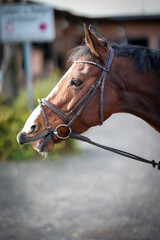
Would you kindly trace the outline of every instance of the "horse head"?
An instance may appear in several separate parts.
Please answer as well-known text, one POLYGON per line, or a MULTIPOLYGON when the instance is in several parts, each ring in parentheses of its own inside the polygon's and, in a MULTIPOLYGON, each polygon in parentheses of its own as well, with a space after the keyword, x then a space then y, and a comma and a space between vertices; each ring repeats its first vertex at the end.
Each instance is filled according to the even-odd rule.
MULTIPOLYGON (((20 144, 31 142, 35 149, 42 152, 49 152, 53 150, 55 142, 57 143, 68 137, 69 137, 69 128, 66 127, 77 113, 83 104, 83 97, 87 95, 86 99, 84 101, 86 102, 92 92, 92 88, 96 87, 97 89, 98 84, 97 80, 105 70, 104 67, 109 56, 109 48, 99 36, 93 27, 88 28, 84 24, 85 40, 85 44, 74 49, 69 58, 71 65, 68 70, 55 87, 49 94, 43 102, 41 102, 31 114, 27 120, 21 132, 18 134, 17 139, 20 144), (46 121, 52 131, 56 129, 54 132, 54 142, 53 140, 46 131, 46 121), (57 110, 53 111, 49 105, 53 106, 57 110), (64 118, 57 114, 58 110, 64 118), (67 121, 65 122, 65 116, 67 116, 67 121), (55 133, 58 129, 58 135, 55 133), (44 103, 47 102, 48 106, 44 103), (57 126, 62 126, 57 128, 57 126)), ((118 95, 115 86, 110 80, 113 71, 110 68, 110 71, 105 73, 103 77, 105 79, 107 74, 107 84, 104 85, 102 91, 95 91, 87 105, 79 115, 76 115, 76 120, 72 122, 72 131, 73 131, 79 134, 84 132, 91 127, 99 124, 101 120, 100 113, 100 99, 104 98, 102 92, 105 92, 105 96, 103 105, 108 107, 101 109, 101 115, 104 115, 104 120, 108 118, 115 110, 118 95)), ((110 63, 111 66, 112 61, 110 63)))

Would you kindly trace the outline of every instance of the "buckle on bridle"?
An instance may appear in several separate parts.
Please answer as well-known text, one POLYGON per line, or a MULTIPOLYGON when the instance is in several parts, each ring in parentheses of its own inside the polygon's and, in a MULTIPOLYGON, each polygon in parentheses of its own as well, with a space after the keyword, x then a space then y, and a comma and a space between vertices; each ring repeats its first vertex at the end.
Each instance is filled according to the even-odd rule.
POLYGON ((54 135, 60 139, 63 139, 64 140, 69 138, 71 134, 72 130, 69 126, 68 128, 68 125, 64 124, 59 124, 61 125, 58 125, 55 129, 53 133, 54 133, 54 135), (59 128, 61 127, 66 127, 68 131, 68 135, 66 136, 60 136, 59 133, 59 128))

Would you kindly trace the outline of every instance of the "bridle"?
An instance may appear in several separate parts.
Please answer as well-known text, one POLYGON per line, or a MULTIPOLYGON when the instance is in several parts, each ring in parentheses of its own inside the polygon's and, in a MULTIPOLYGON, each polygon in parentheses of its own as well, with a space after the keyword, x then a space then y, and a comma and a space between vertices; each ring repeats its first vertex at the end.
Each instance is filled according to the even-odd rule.
POLYGON ((103 70, 100 76, 96 82, 91 86, 87 92, 82 98, 74 107, 69 113, 67 116, 62 113, 57 107, 52 104, 46 99, 38 100, 40 106, 43 114, 46 126, 46 128, 52 139, 54 143, 56 143, 55 136, 59 139, 63 140, 68 138, 74 135, 75 134, 72 129, 72 125, 76 120, 82 113, 97 91, 100 87, 100 126, 101 124, 102 126, 104 117, 103 116, 103 103, 104 87, 107 75, 110 69, 114 56, 114 51, 110 46, 109 49, 109 53, 105 66, 103 66, 98 63, 91 61, 84 60, 74 61, 74 63, 82 63, 91 64, 103 70), (64 124, 62 124, 58 125, 55 129, 51 128, 46 115, 44 108, 44 106, 46 106, 60 117, 64 122, 64 124), (68 134, 65 136, 61 136, 59 133, 59 129, 63 127, 67 129, 68 134), (71 120, 69 120, 71 116, 72 116, 71 120))
POLYGON ((154 167, 158 166, 159 171, 160 169, 160 162, 157 163, 154 159, 151 161, 124 151, 112 148, 95 142, 86 137, 76 133, 73 131, 72 126, 73 124, 82 113, 89 103, 99 88, 100 90, 100 103, 99 107, 100 111, 100 125, 102 125, 104 120, 103 113, 104 86, 107 76, 108 71, 109 73, 114 56, 114 50, 109 46, 109 54, 105 66, 103 66, 98 63, 90 61, 84 60, 78 60, 73 62, 78 63, 84 63, 93 65, 99 68, 103 71, 100 76, 96 82, 91 86, 87 92, 83 97, 74 107, 67 116, 60 111, 57 107, 50 103, 47 99, 43 98, 42 100, 38 99, 39 104, 42 111, 45 122, 46 128, 47 129, 40 134, 32 137, 26 137, 23 142, 28 142, 37 140, 44 137, 43 144, 40 144, 39 151, 43 151, 46 145, 50 139, 56 144, 59 140, 63 140, 71 138, 86 142, 98 147, 132 159, 151 164, 154 167), (48 107, 52 111, 58 115, 65 123, 59 125, 55 128, 51 128, 46 115, 45 111, 44 106, 48 107), (67 136, 60 135, 60 129, 65 127, 67 131, 67 136), (71 118, 69 117, 74 116, 71 118))
MULTIPOLYGON (((74 107, 69 113, 67 116, 62 113, 59 109, 52 104, 46 99, 38 100, 40 106, 45 120, 46 127, 47 129, 51 129, 51 128, 47 119, 44 108, 44 105, 51 109, 54 112, 63 120, 65 124, 61 124, 57 126, 54 132, 54 135, 61 139, 65 139, 69 138, 72 132, 73 132, 71 127, 76 120, 82 113, 97 91, 100 87, 100 126, 101 124, 102 126, 104 117, 103 116, 103 103, 104 87, 107 75, 110 69, 113 59, 114 55, 114 51, 110 46, 109 51, 109 55, 107 59, 105 67, 104 67, 98 63, 97 63, 90 61, 82 60, 78 61, 74 61, 74 63, 84 63, 91 64, 103 70, 100 76, 96 82, 91 86, 87 92, 83 97, 74 107), (68 135, 64 137, 58 135, 58 130, 61 126, 68 128, 68 135), (72 116, 71 120, 68 119, 72 116)), ((49 130, 49 134, 51 134, 53 139, 52 131, 49 130)))

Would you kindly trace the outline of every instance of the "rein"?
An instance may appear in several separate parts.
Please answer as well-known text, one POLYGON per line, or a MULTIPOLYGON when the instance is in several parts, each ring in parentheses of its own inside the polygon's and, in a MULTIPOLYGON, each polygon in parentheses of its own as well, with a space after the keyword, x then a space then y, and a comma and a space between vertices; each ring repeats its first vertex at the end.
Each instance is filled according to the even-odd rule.
POLYGON ((70 138, 86 142, 93 145, 106 150, 123 156, 129 158, 146 163, 151 164, 154 168, 158 165, 158 170, 160 170, 160 162, 157 163, 155 160, 150 160, 152 161, 146 159, 124 151, 106 146, 95 142, 90 139, 89 138, 76 133, 72 130, 72 126, 76 119, 80 116, 99 88, 100 88, 100 126, 101 124, 102 126, 104 117, 103 116, 103 109, 104 87, 107 76, 108 71, 109 72, 114 56, 114 51, 110 46, 109 49, 109 55, 106 62, 105 66, 103 66, 95 62, 82 60, 83 61, 75 61, 75 63, 82 63, 91 64, 103 70, 100 76, 96 82, 92 85, 84 96, 75 106, 69 113, 67 116, 62 113, 57 107, 52 104, 46 99, 38 100, 40 106, 43 114, 46 126, 46 130, 42 133, 39 135, 31 137, 26 137, 25 140, 27 142, 36 140, 41 138, 44 137, 44 139, 42 143, 39 147, 39 151, 43 151, 47 143, 51 138, 54 143, 55 143, 59 142, 55 139, 55 135, 58 139, 64 140, 70 138), (51 128, 51 127, 48 121, 45 111, 44 106, 48 107, 51 110, 59 116, 64 122, 64 124, 60 124, 55 128, 51 128), (68 132, 66 136, 61 136, 59 132, 61 127, 66 128, 67 132, 68 132), (70 121, 69 119, 73 114, 73 116, 70 121))

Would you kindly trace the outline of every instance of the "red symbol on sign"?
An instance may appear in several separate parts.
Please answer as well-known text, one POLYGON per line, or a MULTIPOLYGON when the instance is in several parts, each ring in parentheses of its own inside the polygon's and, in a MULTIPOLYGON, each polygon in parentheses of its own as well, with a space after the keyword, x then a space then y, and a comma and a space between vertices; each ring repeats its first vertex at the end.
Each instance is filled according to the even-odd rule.
POLYGON ((10 22, 9 22, 5 24, 5 33, 8 34, 13 34, 15 30, 15 26, 14 23, 10 22))
POLYGON ((39 25, 39 29, 42 31, 46 31, 47 27, 47 24, 46 23, 42 23, 39 25))

